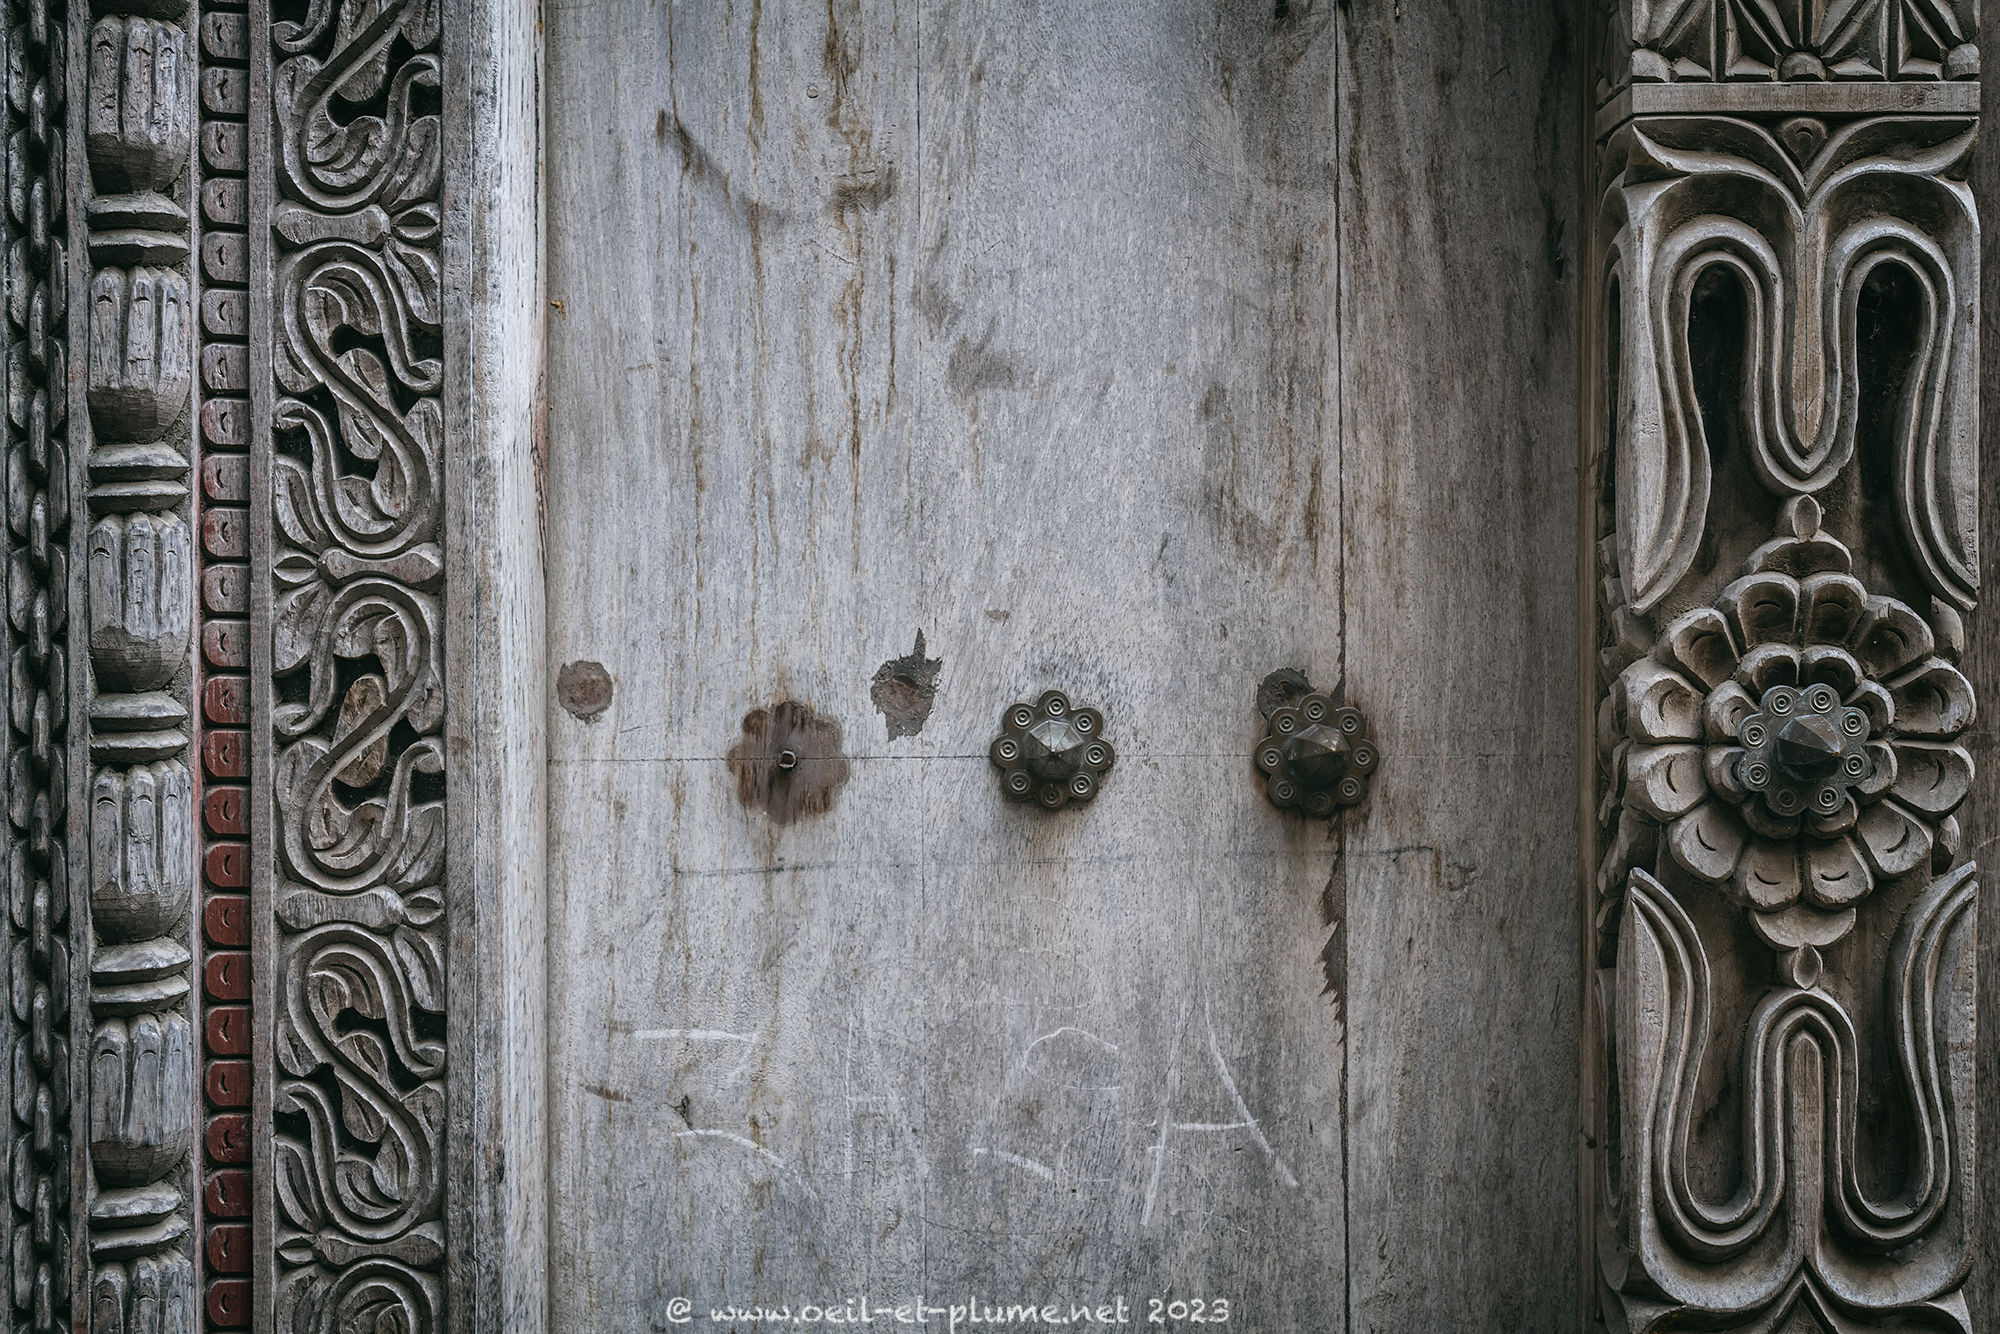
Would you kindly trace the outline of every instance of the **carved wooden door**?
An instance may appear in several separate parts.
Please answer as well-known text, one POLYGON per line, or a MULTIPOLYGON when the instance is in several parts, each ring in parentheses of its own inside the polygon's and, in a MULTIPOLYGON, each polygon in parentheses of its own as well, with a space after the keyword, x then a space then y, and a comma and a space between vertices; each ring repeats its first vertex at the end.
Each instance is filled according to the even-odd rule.
POLYGON ((1557 79, 1559 21, 1151 0, 1117 4, 565 7, 549 19, 549 532, 552 1316, 561 1330, 645 1329, 672 1309, 909 1307, 1084 1308, 1264 1330, 1566 1327, 1574 1324, 1575 1052, 1575 597, 1570 120, 1520 94, 1557 79), (1275 806, 1255 760, 1285 668, 1365 714, 1381 763, 1331 816, 1275 806), (1113 758, 1085 800, 1011 800, 990 750, 1016 704, 1032 733, 1049 690, 1098 715, 1113 758))
POLYGON ((7 0, 0 270, 5 389, 5 1298, 13 1331, 450 1334, 829 1325, 1966 1334, 1994 1323, 1992 1088, 1978 979, 1978 852, 1999 837, 1974 704, 2000 663, 1981 597, 1980 204, 1978 0, 1604 0, 1538 7, 1465 0, 614 0, 7 0))

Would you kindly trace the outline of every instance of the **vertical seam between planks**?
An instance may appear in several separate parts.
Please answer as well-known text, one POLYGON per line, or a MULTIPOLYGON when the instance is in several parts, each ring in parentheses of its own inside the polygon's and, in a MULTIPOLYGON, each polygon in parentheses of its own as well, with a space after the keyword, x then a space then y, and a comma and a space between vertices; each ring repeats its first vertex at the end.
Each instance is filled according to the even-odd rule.
MULTIPOLYGON (((922 282, 921 268, 926 245, 923 165, 926 146, 922 128, 925 58, 922 30, 923 0, 915 0, 915 35, 913 136, 917 170, 913 174, 916 189, 915 224, 919 273, 912 275, 912 282, 922 282)), ((928 922, 928 881, 933 784, 923 783, 924 812, 918 828, 919 934, 928 922)), ((919 1276, 922 1288, 929 1288, 928 1221, 930 1174, 924 1170, 919 1177, 919 1276)), ((912 416, 911 442, 921 438, 927 378, 920 370, 916 378, 912 416)), ((927 614, 931 606, 935 575, 934 562, 924 561, 920 567, 921 609, 927 614)), ((917 527, 925 536, 924 550, 929 548, 929 486, 917 489, 917 527)), ((917 1143, 920 1156, 930 1133, 928 1090, 920 1090, 920 1123, 924 1133, 917 1143)), ((925 1027, 925 1050, 933 1050, 928 1018, 925 1027)), ((893 306, 896 296, 893 284, 888 298, 893 306)))
MULTIPOLYGON (((1347 564, 1350 494, 1345 466, 1348 398, 1344 302, 1347 268, 1344 235, 1346 144, 1344 72, 1350 37, 1344 2, 1334 12, 1333 104, 1335 153, 1333 234, 1334 238, 1333 329, 1336 398, 1334 435, 1336 472, 1340 486, 1337 585, 1339 604, 1338 648, 1343 691, 1349 668, 1347 564)), ((1351 1213, 1352 1197, 1351 1150, 1352 1108, 1350 1090, 1354 1004, 1343 962, 1340 1108, 1343 1330, 1353 1333, 1353 1307, 1351 1213)), ((1344 824, 1336 820, 1331 829, 1336 873, 1341 879, 1341 916, 1338 946, 1344 958, 1352 934, 1344 824)))

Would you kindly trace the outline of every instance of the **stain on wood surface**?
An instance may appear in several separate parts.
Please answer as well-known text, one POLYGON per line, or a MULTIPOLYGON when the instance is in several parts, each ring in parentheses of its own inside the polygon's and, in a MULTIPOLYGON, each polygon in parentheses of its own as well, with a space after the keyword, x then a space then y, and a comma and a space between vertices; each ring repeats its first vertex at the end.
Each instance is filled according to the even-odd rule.
POLYGON ((613 699, 614 683, 610 673, 598 662, 586 660, 568 662, 558 672, 556 686, 558 703, 567 712, 582 721, 594 721, 608 709, 613 699))
POLYGON ((885 662, 877 670, 871 683, 870 698, 882 716, 890 739, 919 735, 931 714, 937 691, 937 679, 942 666, 942 659, 926 658, 924 634, 917 630, 913 652, 885 662))
POLYGON ((841 752, 842 729, 836 721, 817 715, 808 705, 788 699, 772 707, 753 710, 742 719, 742 739, 729 751, 728 764, 737 781, 737 798, 745 808, 761 811, 779 826, 826 813, 849 774, 848 762, 841 752))

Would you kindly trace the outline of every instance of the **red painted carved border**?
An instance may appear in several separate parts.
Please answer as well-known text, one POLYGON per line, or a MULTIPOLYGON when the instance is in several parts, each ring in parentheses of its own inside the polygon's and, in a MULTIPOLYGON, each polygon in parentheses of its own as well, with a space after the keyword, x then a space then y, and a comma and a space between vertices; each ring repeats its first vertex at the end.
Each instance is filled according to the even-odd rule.
POLYGON ((247 141, 249 33, 242 0, 204 0, 200 25, 201 319, 199 467, 201 661, 200 668, 204 1097, 202 1189, 205 1326, 218 1330, 248 1328, 251 1323, 250 1053, 249 720, 248 330, 249 304, 247 141))

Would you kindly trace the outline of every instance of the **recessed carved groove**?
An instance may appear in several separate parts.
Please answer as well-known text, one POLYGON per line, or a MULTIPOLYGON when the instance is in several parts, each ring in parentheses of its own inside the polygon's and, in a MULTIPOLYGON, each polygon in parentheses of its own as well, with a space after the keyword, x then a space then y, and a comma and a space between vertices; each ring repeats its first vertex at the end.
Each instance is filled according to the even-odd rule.
POLYGON ((1606 99, 1623 83, 1677 82, 1680 114, 1600 119, 1594 274, 1603 287, 1591 456, 1609 493, 1597 516, 1599 657, 1593 1027, 1601 1059, 1591 1063, 1598 1310, 1609 1329, 1970 1328, 1962 1288, 1973 1256, 1973 1024, 1978 871, 1964 856, 1956 811, 1974 790, 1961 613, 1977 599, 1977 217, 1966 179, 1975 123, 1961 114, 1880 114, 1865 90, 1820 115, 1795 115, 1802 88, 1847 80, 1960 80, 1977 74, 1975 11, 1947 0, 1847 7, 1795 32, 1769 8, 1719 0, 1633 6, 1606 3, 1606 99))

